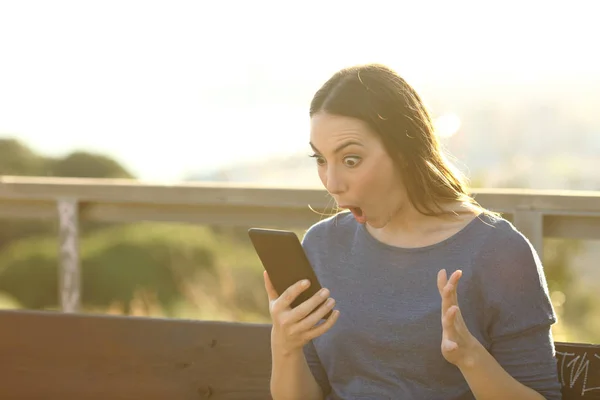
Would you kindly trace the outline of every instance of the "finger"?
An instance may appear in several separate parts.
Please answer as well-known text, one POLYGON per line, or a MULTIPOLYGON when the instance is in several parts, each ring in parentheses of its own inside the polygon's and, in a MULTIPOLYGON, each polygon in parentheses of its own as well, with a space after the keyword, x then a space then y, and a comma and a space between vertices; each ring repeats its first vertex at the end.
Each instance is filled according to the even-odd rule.
POLYGON ((329 298, 329 299, 318 307, 314 312, 307 316, 296 325, 297 332, 302 332, 310 330, 318 324, 328 312, 332 310, 335 305, 335 301, 333 298, 329 298))
POLYGON ((330 293, 329 289, 323 288, 316 293, 310 298, 299 305, 292 310, 293 317, 296 321, 300 321, 308 315, 314 310, 321 304, 327 300, 330 293))
POLYGON ((468 331, 468 329, 462 315, 462 312, 459 306, 452 306, 451 311, 453 329, 459 334, 463 334, 468 331))
POLYGON ((298 295, 308 288, 310 285, 310 280, 306 279, 297 282, 287 288, 277 300, 276 309, 285 309, 290 307, 292 302, 296 299, 298 295))
POLYGON ((458 283, 460 279, 462 276, 462 271, 460 270, 456 270, 451 276, 449 280, 449 282, 452 286, 451 297, 452 304, 458 305, 458 298, 457 293, 458 283))
POLYGON ((269 301, 273 301, 277 299, 279 295, 276 290, 272 284, 268 275, 267 271, 263 271, 263 275, 265 283, 265 287, 269 300, 269 301))
POLYGON ((455 350, 458 349, 458 344, 455 342, 446 338, 442 340, 442 351, 445 352, 450 352, 455 350))
POLYGON ((448 312, 449 308, 455 304, 453 300, 453 296, 452 294, 454 287, 450 281, 447 281, 441 290, 441 312, 443 316, 448 312))
POLYGON ((462 275, 462 271, 456 270, 451 276, 443 288, 441 292, 442 300, 442 312, 444 313, 453 305, 458 305, 457 290, 458 281, 462 275))
POLYGON ((449 282, 453 284, 455 286, 457 286, 459 281, 462 276, 462 270, 456 270, 451 276, 449 280, 449 282))
POLYGON ((340 314, 339 310, 334 310, 328 319, 320 325, 314 327, 308 331, 305 337, 306 340, 311 340, 325 333, 330 329, 331 329, 338 319, 340 314))
POLYGON ((437 279, 437 284, 440 295, 442 295, 443 291, 443 289, 445 286, 447 282, 447 276, 446 271, 447 270, 443 269, 438 272, 437 279))
POLYGON ((458 306, 451 306, 444 314, 442 321, 442 325, 444 330, 449 334, 453 334, 457 333, 455 322, 456 322, 457 315, 459 310, 458 306))

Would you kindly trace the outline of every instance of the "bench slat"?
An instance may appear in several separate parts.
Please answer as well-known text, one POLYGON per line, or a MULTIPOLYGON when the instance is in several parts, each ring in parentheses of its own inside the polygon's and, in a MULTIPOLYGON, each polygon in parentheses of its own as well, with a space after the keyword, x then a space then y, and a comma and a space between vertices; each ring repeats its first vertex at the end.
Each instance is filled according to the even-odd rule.
MULTIPOLYGON (((214 322, 46 312, 3 310, 0 314, 0 398, 64 400, 72 398, 129 400, 134 399, 154 400, 163 399, 259 400, 270 399, 268 382, 271 368, 270 349, 270 325, 214 322)), ((592 345, 556 342, 557 367, 563 388, 563 400, 600 399, 600 345, 592 345)))
POLYGON ((0 398, 43 398, 48 400, 81 399, 145 399, 149 400, 180 399, 242 400, 253 399, 269 399, 268 380, 270 372, 270 337, 268 327, 261 325, 218 323, 109 316, 95 316, 71 314, 1 311, 0 316, 0 373, 1 379, 0 398))

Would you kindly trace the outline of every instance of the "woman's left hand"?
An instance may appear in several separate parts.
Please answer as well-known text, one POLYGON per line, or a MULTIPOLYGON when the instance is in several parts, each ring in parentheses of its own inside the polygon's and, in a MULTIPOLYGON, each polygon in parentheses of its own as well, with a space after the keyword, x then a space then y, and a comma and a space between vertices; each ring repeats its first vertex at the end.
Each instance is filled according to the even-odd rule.
POLYGON ((471 334, 466 325, 463 318, 458 304, 457 293, 457 287, 459 279, 462 275, 462 271, 458 270, 453 273, 448 280, 446 270, 442 269, 438 274, 437 281, 438 289, 440 293, 442 302, 441 307, 441 316, 443 332, 442 337, 441 348, 442 354, 446 360, 460 368, 471 363, 477 347, 479 343, 475 337, 471 334))

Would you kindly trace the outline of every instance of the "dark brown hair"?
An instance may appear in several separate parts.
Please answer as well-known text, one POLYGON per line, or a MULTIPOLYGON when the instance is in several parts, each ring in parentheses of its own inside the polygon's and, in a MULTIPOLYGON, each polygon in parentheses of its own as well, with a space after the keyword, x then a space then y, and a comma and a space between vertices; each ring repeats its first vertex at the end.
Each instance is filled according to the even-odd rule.
POLYGON ((359 119, 368 124, 380 137, 389 155, 400 172, 410 201, 419 212, 426 215, 439 215, 446 214, 440 204, 457 201, 469 203, 477 209, 484 211, 467 192, 466 180, 449 162, 444 155, 438 138, 434 131, 431 117, 419 95, 406 81, 390 68, 379 64, 368 64, 343 69, 334 74, 315 94, 310 106, 310 117, 319 112, 359 119))

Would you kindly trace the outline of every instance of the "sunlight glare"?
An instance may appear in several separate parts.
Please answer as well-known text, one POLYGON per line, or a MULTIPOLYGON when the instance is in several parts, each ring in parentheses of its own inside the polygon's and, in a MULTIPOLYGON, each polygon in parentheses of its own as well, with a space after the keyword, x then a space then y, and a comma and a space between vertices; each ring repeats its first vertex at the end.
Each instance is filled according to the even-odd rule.
POLYGON ((456 134, 460 128, 461 122, 460 118, 456 114, 452 113, 447 113, 440 116, 434 120, 435 131, 438 136, 442 138, 448 138, 456 134))

